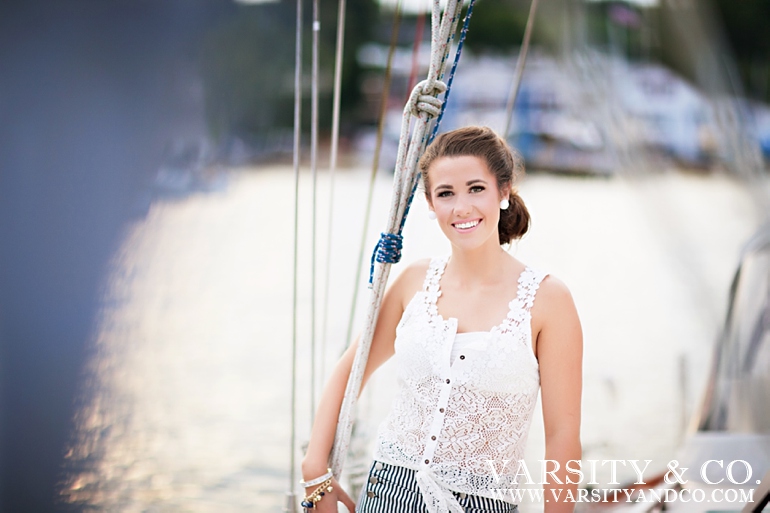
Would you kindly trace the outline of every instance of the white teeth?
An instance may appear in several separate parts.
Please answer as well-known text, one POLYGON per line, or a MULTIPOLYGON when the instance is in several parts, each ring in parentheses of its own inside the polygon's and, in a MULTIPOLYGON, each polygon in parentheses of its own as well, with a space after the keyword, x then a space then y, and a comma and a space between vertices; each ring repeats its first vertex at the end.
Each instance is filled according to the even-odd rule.
POLYGON ((455 226, 460 229, 466 229, 471 228, 476 226, 479 222, 480 221, 476 220, 474 221, 463 223, 456 223, 455 226))

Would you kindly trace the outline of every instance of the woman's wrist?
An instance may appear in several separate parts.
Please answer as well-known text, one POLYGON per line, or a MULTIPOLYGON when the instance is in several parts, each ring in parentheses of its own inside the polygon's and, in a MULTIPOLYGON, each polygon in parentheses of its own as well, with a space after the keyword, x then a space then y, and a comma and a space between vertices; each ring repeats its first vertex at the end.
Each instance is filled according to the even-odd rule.
POLYGON ((305 459, 301 465, 302 480, 305 482, 310 482, 324 475, 329 471, 327 462, 324 461, 320 462, 305 459))
POLYGON ((317 477, 308 479, 303 479, 299 482, 306 488, 311 488, 322 484, 327 481, 329 481, 333 478, 333 474, 331 468, 327 468, 325 473, 317 477))
MULTIPOLYGON (((317 503, 321 501, 327 493, 331 493, 334 489, 332 485, 333 477, 328 477, 319 484, 314 483, 315 489, 311 491, 309 491, 301 502, 301 506, 304 508, 309 509, 315 508, 317 503)), ((327 475, 330 476, 332 472, 328 471, 327 475)), ((306 485, 311 488, 310 485, 306 485)))

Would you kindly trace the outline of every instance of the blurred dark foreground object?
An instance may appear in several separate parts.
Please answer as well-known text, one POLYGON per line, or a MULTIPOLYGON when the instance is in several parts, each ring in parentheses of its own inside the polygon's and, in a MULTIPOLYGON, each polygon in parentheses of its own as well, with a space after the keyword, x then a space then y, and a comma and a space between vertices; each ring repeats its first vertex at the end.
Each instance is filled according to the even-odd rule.
POLYGON ((126 221, 144 215, 149 204, 147 193, 162 160, 164 147, 173 136, 205 134, 201 104, 178 91, 193 63, 203 29, 233 8, 232 3, 209 0, 120 1, 5 1, 0 4, 0 239, 0 512, 43 512, 72 510, 57 498, 57 487, 62 479, 64 449, 68 440, 93 321, 99 301, 102 275, 126 221))

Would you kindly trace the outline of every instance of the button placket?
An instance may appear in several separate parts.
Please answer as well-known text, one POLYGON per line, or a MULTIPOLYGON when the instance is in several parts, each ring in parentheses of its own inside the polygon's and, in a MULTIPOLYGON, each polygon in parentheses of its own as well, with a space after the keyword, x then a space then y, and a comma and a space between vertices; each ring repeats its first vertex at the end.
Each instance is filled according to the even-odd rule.
POLYGON ((457 323, 456 319, 450 319, 451 324, 450 329, 445 332, 444 348, 445 358, 443 358, 441 366, 443 371, 444 377, 440 385, 440 390, 435 413, 429 431, 426 436, 424 458, 423 463, 428 466, 433 458, 438 442, 438 436, 443 428, 447 407, 455 379, 455 370, 450 359, 451 355, 452 346, 457 330, 457 323))
POLYGON ((439 395, 435 413, 429 430, 426 436, 425 445, 425 450, 423 463, 427 465, 431 462, 438 443, 438 437, 443 427, 448 404, 451 393, 452 385, 445 382, 452 380, 448 377, 441 385, 441 389, 439 395))
POLYGON ((378 498, 375 485, 379 484, 379 479, 374 473, 383 470, 383 465, 380 461, 376 461, 372 470, 368 478, 368 482, 366 494, 368 498, 378 498))

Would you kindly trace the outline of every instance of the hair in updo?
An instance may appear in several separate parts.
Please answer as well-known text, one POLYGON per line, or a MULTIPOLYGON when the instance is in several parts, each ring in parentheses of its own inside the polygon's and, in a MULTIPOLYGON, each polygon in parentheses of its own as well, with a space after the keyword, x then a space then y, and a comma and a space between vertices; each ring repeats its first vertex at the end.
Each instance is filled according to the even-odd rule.
POLYGON ((428 147, 419 162, 425 193, 430 201, 428 169, 435 160, 444 157, 474 156, 483 160, 492 174, 496 177, 497 186, 500 190, 510 184, 509 209, 501 210, 498 228, 500 245, 522 237, 527 232, 530 222, 530 215, 523 201, 513 186, 515 179, 524 171, 521 157, 511 149, 506 142, 488 127, 470 126, 440 134, 428 147))

